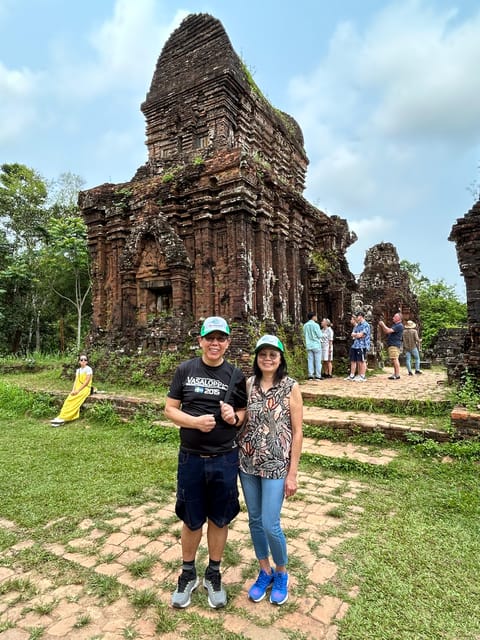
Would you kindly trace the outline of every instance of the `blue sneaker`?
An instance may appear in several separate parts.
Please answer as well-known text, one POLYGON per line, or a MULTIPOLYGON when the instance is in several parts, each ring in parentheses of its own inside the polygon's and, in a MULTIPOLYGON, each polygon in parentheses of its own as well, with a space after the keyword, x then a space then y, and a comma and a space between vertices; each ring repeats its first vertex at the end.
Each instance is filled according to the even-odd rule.
POLYGON ((270 596, 270 601, 272 604, 281 605, 287 601, 288 597, 288 582, 289 578, 287 572, 274 572, 273 575, 274 579, 272 588, 270 596))
POLYGON ((265 596, 268 589, 272 584, 274 580, 274 572, 268 574, 262 569, 261 569, 256 581, 250 588, 248 592, 248 598, 254 602, 259 602, 264 599, 265 596))

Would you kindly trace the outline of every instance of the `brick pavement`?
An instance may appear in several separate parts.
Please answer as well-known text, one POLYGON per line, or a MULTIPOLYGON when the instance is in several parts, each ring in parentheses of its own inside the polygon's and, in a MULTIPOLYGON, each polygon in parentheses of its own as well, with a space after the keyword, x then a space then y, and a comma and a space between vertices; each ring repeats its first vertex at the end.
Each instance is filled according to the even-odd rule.
POLYGON ((393 368, 386 366, 383 372, 369 375, 365 383, 355 382, 344 380, 344 375, 319 381, 307 381, 301 384, 301 390, 306 397, 328 395, 344 397, 407 400, 413 399, 418 400, 439 401, 447 399, 448 391, 446 371, 442 369, 425 369, 421 375, 408 376, 404 367, 401 368, 401 376, 399 380, 389 380, 388 378, 393 372, 393 368))
MULTIPOLYGON (((215 636, 259 639, 286 640, 296 631, 304 639, 331 640, 337 638, 337 624, 345 614, 358 589, 354 589, 340 597, 334 596, 338 569, 333 556, 339 545, 356 534, 356 522, 362 510, 356 500, 359 492, 367 489, 360 482, 324 476, 319 472, 311 474, 300 473, 298 495, 284 505, 282 520, 289 541, 291 581, 290 599, 286 605, 276 608, 266 600, 256 604, 247 600, 246 591, 257 571, 248 531, 247 515, 244 508, 232 525, 223 568, 224 581, 229 593, 229 604, 224 610, 213 611, 209 608, 204 590, 200 588, 194 594, 191 607, 183 611, 173 610, 169 605, 181 558, 179 538, 180 525, 175 516, 173 499, 162 506, 154 501, 140 506, 118 508, 109 519, 98 522, 87 519, 79 523, 75 537, 67 542, 50 542, 39 545, 26 537, 0 554, 0 640, 27 640, 38 637, 47 640, 70 638, 74 640, 108 640, 189 637, 189 629, 198 626, 200 620, 207 630, 212 623, 215 636), (29 567, 25 554, 41 555, 42 562, 29 567), (145 558, 147 562, 144 574, 135 575, 145 558), (137 603, 143 600, 148 604, 142 610, 137 603)), ((2 519, 0 527, 15 532, 15 524, 2 519)), ((199 552, 200 566, 208 555, 203 544, 199 552)), ((378 463, 382 465, 391 454, 379 455, 378 463)))

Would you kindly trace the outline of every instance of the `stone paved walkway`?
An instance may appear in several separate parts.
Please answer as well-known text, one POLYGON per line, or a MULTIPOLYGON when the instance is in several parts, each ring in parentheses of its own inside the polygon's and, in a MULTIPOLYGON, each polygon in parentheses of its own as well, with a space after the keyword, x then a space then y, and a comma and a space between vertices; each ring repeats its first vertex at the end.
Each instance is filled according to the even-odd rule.
POLYGON ((383 373, 376 373, 368 377, 365 383, 354 382, 345 380, 343 376, 317 381, 307 381, 300 386, 305 397, 314 396, 330 395, 343 397, 366 398, 408 400, 412 399, 419 400, 437 401, 446 400, 448 393, 447 378, 445 370, 436 369, 432 370, 425 369, 421 375, 408 376, 405 368, 401 367, 401 376, 399 380, 389 380, 388 378, 393 372, 393 368, 385 367, 383 373))
MULTIPOLYGON (((291 590, 288 604, 276 608, 266 600, 255 605, 246 598, 246 591, 257 571, 248 532, 247 516, 244 508, 232 525, 223 567, 224 582, 229 592, 229 604, 224 610, 214 611, 209 608, 203 586, 194 593, 191 607, 180 612, 170 607, 170 595, 175 586, 181 556, 179 539, 180 525, 174 513, 174 499, 164 506, 151 502, 140 506, 117 509, 110 519, 99 522, 85 520, 79 523, 77 536, 68 542, 38 543, 25 539, 0 554, 0 640, 23 640, 68 638, 82 640, 100 640, 199 637, 287 640, 295 631, 301 639, 332 640, 337 639, 337 624, 358 592, 356 587, 341 598, 334 595, 338 568, 331 556, 341 543, 356 534, 356 522, 362 510, 356 503, 359 492, 367 490, 360 482, 324 476, 319 472, 312 475, 300 473, 300 487, 296 497, 285 504, 282 518, 290 550, 291 590)), ((336 455, 362 455, 362 448, 328 443, 312 443, 306 440, 306 449, 319 447, 325 455, 327 450, 336 455)), ((394 452, 386 451, 368 459, 372 463, 384 464, 393 458, 394 452)), ((206 548, 201 545, 198 564, 205 565, 206 548)), ((2 519, 0 528, 15 530, 15 524, 2 519)))

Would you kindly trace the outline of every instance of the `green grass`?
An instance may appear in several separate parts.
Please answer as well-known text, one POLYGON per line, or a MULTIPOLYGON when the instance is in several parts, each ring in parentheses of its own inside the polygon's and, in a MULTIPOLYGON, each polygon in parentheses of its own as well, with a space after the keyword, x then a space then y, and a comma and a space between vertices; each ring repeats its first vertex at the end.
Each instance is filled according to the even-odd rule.
POLYGON ((103 419, 88 421, 84 419, 54 430, 46 420, 19 416, 26 410, 21 401, 17 407, 15 394, 6 394, 4 385, 0 382, 0 396, 3 387, 3 399, 10 401, 0 405, 0 485, 2 489, 0 500, 0 515, 23 527, 38 527, 61 517, 70 520, 101 515, 109 505, 127 504, 153 497, 162 499, 174 490, 177 451, 175 446, 162 445, 137 437, 126 424, 112 424, 103 419))
POLYGON ((449 414, 454 405, 453 400, 438 400, 440 401, 410 399, 405 400, 382 398, 357 398, 333 396, 322 395, 314 399, 309 399, 306 404, 323 408, 351 411, 355 411, 406 416, 443 417, 449 414))
MULTIPOLYGON (((44 363, 41 371, 15 371, 1 374, 3 379, 11 384, 16 385, 24 389, 51 391, 59 391, 67 393, 71 390, 75 372, 75 360, 68 361, 71 372, 71 377, 62 377, 62 362, 58 360, 51 360, 44 363)), ((167 389, 146 379, 142 376, 142 384, 137 384, 122 381, 121 389, 116 381, 99 380, 94 368, 94 386, 104 392, 125 395, 132 395, 147 399, 160 400, 165 397, 167 389)))
POLYGON ((153 567, 156 563, 158 559, 155 555, 146 555, 134 561, 127 566, 128 571, 135 577, 140 578, 148 577, 153 567))
POLYGON ((108 603, 112 603, 120 597, 123 589, 116 577, 99 574, 93 574, 88 581, 86 591, 89 595, 93 595, 108 603))
POLYGON ((87 626, 92 620, 90 615, 88 614, 80 614, 77 619, 73 626, 75 628, 81 628, 87 626))
POLYGON ((163 603, 158 603, 156 610, 156 630, 159 635, 175 631, 175 630, 179 623, 179 619, 172 610, 163 603))
POLYGON ((16 534, 7 530, 0 529, 0 552, 10 547, 15 544, 18 538, 16 534))
POLYGON ((158 603, 158 595, 154 589, 146 589, 142 590, 137 590, 133 591, 129 596, 129 600, 133 606, 137 609, 142 610, 147 608, 158 603))
POLYGON ((474 640, 480 633, 480 583, 479 579, 480 537, 480 487, 478 466, 473 463, 458 461, 447 465, 435 460, 413 459, 406 448, 403 454, 396 462, 398 477, 393 476, 387 481, 368 479, 370 490, 364 494, 362 505, 366 509, 360 520, 358 536, 347 543, 337 555, 342 568, 345 588, 360 585, 360 591, 341 626, 341 640, 369 640, 376 637, 385 640, 430 640, 434 638, 453 640, 474 640))
POLYGON ((37 592, 35 585, 28 579, 18 578, 9 578, 0 584, 0 596, 12 592, 16 594, 16 601, 21 602, 30 600, 37 592))

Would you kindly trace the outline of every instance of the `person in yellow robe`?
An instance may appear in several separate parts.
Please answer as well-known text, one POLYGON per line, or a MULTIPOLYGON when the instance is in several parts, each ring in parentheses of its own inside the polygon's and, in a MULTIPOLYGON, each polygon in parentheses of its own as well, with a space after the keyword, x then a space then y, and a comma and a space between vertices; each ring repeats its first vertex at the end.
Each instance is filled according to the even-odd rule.
POLYGON ((70 421, 78 419, 81 406, 91 392, 93 372, 92 368, 88 365, 87 356, 82 354, 79 359, 79 367, 76 372, 73 388, 64 403, 58 416, 51 421, 52 426, 58 426, 70 421))

